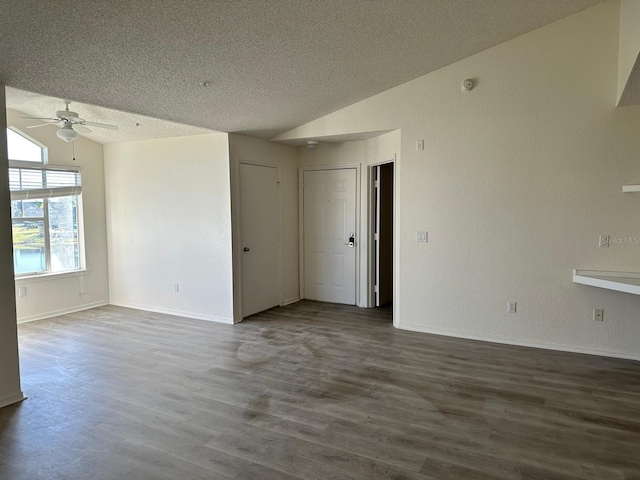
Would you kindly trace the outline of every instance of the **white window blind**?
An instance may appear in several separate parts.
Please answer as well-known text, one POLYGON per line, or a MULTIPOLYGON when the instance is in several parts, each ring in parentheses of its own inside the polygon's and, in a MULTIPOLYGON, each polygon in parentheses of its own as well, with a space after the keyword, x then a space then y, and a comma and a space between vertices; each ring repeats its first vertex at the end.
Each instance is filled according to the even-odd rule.
POLYGON ((15 167, 9 167, 9 181, 11 197, 12 200, 23 200, 33 198, 49 198, 81 194, 82 189, 81 175, 78 170, 69 169, 68 167, 58 167, 47 165, 41 165, 43 166, 15 167))

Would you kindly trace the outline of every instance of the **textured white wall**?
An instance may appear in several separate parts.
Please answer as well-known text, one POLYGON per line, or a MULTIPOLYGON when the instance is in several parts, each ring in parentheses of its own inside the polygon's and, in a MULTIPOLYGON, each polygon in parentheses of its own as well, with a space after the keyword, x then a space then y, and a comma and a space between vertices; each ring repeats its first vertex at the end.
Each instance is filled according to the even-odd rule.
MULTIPOLYGON (((0 135, 0 408, 23 399, 20 383, 15 299, 10 210, 10 198, 8 180, 8 165, 6 141, 6 135, 0 135)), ((0 110, 4 111, 6 107, 5 100, 5 88, 0 83, 0 110)), ((0 131, 4 132, 6 128, 6 118, 3 114, 0 118, 0 131)))
POLYGON ((282 135, 279 140, 401 128, 402 156, 398 177, 400 271, 396 306, 400 328, 458 336, 640 358, 640 297, 571 283, 572 268, 640 271, 640 246, 614 243, 609 249, 598 248, 598 234, 627 237, 639 236, 640 196, 620 193, 622 184, 640 182, 640 107, 616 108, 619 29, 619 4, 606 2, 324 117, 282 135), (477 88, 464 94, 460 89, 462 79, 477 78, 477 88), (428 230, 429 244, 416 244, 415 231, 428 230), (604 323, 591 320, 594 307, 606 310, 604 323), (518 301, 518 314, 506 314, 507 300, 518 301), (425 151, 416 151, 416 139, 425 139, 425 151))
MULTIPOLYGON (((273 143, 237 134, 229 134, 229 151, 232 204, 234 232, 234 239, 240 239, 239 194, 238 165, 240 161, 265 165, 279 167, 281 178, 280 190, 282 221, 282 268, 283 276, 282 295, 283 303, 290 303, 299 300, 299 265, 298 242, 298 184, 297 151, 295 147, 273 143)), ((234 241, 234 291, 235 318, 236 322, 241 321, 241 267, 242 246, 239 241, 234 241)))
POLYGON ((105 205, 103 153, 102 145, 80 136, 75 142, 75 161, 73 161, 72 144, 61 141, 56 135, 57 126, 47 126, 35 129, 25 129, 34 122, 21 118, 22 113, 7 109, 8 124, 14 126, 48 147, 49 163, 53 165, 71 165, 81 168, 83 183, 82 205, 83 209, 85 258, 87 271, 80 276, 76 274, 20 279, 16 280, 16 286, 27 287, 27 296, 16 298, 18 322, 30 321, 106 304, 109 298, 108 283, 105 205))
POLYGON ((627 82, 640 53, 640 2, 637 0, 621 0, 620 5, 620 24, 618 66, 618 90, 617 101, 621 99, 627 82))
POLYGON ((228 136, 222 133, 104 145, 111 304, 229 323, 233 321, 231 222, 228 136), (174 283, 181 285, 179 293, 174 292, 174 283))

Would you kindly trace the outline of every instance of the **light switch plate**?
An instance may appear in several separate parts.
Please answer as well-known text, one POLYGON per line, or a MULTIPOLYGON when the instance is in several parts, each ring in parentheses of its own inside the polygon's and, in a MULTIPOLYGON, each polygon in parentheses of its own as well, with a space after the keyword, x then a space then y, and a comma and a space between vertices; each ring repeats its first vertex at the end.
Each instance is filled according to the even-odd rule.
POLYGON ((600 235, 599 240, 599 247, 604 248, 608 248, 610 245, 610 236, 608 235, 600 235))

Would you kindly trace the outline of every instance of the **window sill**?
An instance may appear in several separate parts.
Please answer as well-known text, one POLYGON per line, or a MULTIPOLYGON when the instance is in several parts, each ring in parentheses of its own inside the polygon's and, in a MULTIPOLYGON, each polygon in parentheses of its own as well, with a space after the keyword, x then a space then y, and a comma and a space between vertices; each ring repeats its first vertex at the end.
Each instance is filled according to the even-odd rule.
POLYGON ((32 283, 44 281, 59 280, 69 278, 79 277, 88 275, 91 270, 86 269, 82 270, 78 270, 62 272, 50 273, 37 274, 25 276, 15 277, 16 284, 27 283, 32 283))

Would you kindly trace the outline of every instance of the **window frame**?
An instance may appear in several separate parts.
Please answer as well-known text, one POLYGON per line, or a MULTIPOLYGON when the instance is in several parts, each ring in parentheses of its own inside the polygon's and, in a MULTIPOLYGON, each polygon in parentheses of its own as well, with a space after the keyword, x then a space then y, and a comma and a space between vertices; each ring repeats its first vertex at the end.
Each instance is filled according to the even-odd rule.
MULTIPOLYGON (((14 220, 22 220, 29 218, 35 221, 43 221, 44 237, 45 270, 39 271, 16 273, 14 259, 14 276, 17 280, 31 277, 65 275, 87 271, 84 244, 84 221, 81 186, 78 191, 71 192, 67 195, 57 195, 45 194, 38 197, 38 189, 33 189, 34 196, 30 198, 11 198, 11 201, 39 200, 43 201, 43 217, 14 217, 12 208, 11 210, 12 232, 14 220), (66 198, 75 196, 75 217, 77 228, 78 268, 56 271, 52 271, 51 235, 49 213, 49 199, 54 198, 66 198)), ((44 178, 47 171, 73 171, 82 176, 81 168, 76 166, 60 165, 53 165, 48 163, 48 148, 40 142, 25 134, 13 126, 6 127, 41 148, 41 162, 8 159, 9 169, 14 168, 36 170, 41 170, 44 178)), ((46 189, 41 189, 40 192, 45 193, 46 189)), ((24 203, 21 208, 24 214, 24 203)))
MULTIPOLYGON (((14 264, 14 274, 15 278, 20 278, 44 275, 55 275, 81 271, 85 270, 84 263, 84 256, 82 232, 83 228, 81 217, 81 194, 73 194, 47 198, 34 198, 30 200, 38 200, 43 202, 43 216, 35 217, 28 217, 24 216, 18 217, 13 217, 13 208, 11 217, 12 225, 14 220, 22 221, 26 220, 43 221, 44 246, 45 270, 16 273, 14 264), (64 270, 52 271, 51 229, 50 227, 49 202, 52 198, 68 198, 75 197, 75 218, 77 226, 78 268, 68 269, 64 270)), ((20 206, 24 214, 24 203, 20 206)), ((20 200, 24 202, 29 200, 20 200)))

